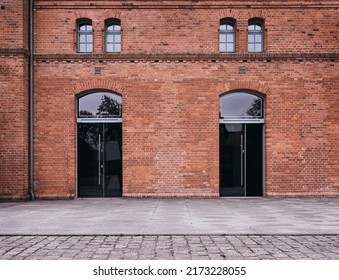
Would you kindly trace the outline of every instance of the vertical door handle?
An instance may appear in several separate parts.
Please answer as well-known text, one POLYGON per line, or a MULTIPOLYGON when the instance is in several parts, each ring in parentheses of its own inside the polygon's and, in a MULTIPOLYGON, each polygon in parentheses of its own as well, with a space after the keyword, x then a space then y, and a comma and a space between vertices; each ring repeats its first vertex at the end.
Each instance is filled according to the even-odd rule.
POLYGON ((98 140, 98 183, 100 187, 101 184, 101 136, 99 133, 98 140))
POLYGON ((240 149, 240 166, 241 164, 240 168, 241 170, 240 169, 241 173, 241 186, 243 186, 243 175, 244 171, 243 160, 243 134, 241 134, 240 149))

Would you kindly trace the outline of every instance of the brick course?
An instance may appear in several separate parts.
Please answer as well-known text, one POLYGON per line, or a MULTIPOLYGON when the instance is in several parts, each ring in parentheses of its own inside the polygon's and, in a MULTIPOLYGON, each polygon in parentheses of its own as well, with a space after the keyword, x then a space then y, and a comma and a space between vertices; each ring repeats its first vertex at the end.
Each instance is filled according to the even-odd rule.
POLYGON ((274 197, 311 196, 339 196, 338 110, 339 106, 338 57, 338 1, 322 1, 322 4, 310 1, 288 3, 277 1, 244 1, 244 6, 234 1, 200 1, 195 4, 185 1, 167 1, 157 4, 153 1, 133 1, 133 6, 114 1, 96 1, 95 6, 90 6, 88 1, 46 1, 36 0, 35 5, 35 185, 38 198, 72 198, 76 196, 76 97, 83 92, 100 89, 111 90, 123 96, 123 197, 219 197, 219 96, 231 90, 253 90, 265 96, 265 195, 274 197), (219 56, 218 32, 219 19, 232 16, 237 22, 237 53, 219 56), (105 55, 103 34, 104 21, 108 18, 120 18, 122 28, 122 54, 105 55), (265 50, 263 54, 247 55, 247 29, 248 19, 258 17, 265 19, 265 50), (89 18, 93 21, 94 35, 94 54, 83 55, 76 54, 76 22, 77 18, 89 18), (94 67, 101 67, 101 75, 95 75, 94 67), (239 74, 239 66, 245 67, 247 73, 239 74))

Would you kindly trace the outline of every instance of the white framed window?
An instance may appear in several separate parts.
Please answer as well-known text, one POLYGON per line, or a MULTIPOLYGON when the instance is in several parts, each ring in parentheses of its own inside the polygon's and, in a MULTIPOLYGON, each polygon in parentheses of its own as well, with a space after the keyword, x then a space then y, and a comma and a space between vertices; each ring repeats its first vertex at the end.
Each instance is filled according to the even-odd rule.
POLYGON ((253 53, 260 53, 264 51, 264 25, 263 20, 259 19, 250 19, 248 25, 248 52, 253 53))
POLYGON ((235 20, 230 18, 220 19, 219 38, 219 49, 221 53, 231 53, 236 51, 236 41, 235 24, 235 20))
POLYGON ((80 53, 89 53, 93 52, 93 34, 92 21, 89 19, 79 19, 77 23, 77 32, 78 36, 77 45, 77 51, 80 53))
POLYGON ((121 51, 121 25, 120 20, 116 19, 110 19, 105 21, 105 52, 110 53, 120 53, 121 51))

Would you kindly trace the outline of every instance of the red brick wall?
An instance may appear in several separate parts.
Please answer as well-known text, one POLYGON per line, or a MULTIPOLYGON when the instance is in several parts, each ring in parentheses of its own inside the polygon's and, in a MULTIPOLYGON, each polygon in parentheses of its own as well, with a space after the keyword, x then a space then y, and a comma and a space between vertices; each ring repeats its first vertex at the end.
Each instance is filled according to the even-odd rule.
MULTIPOLYGON (((319 9, 320 5, 288 6, 285 1, 283 6, 268 6, 267 1, 262 1, 261 6, 250 9, 243 5, 239 6, 239 1, 218 1, 218 5, 224 4, 218 8, 202 9, 177 9, 165 8, 165 3, 156 9, 128 8, 124 6, 117 9, 88 9, 88 1, 82 1, 84 5, 72 10, 72 6, 63 6, 57 10, 54 5, 59 6, 73 1, 62 1, 58 4, 45 1, 36 1, 36 15, 37 19, 36 34, 36 53, 75 53, 76 29, 76 18, 88 18, 92 20, 94 32, 94 53, 103 53, 103 32, 105 19, 117 17, 121 20, 122 34, 123 39, 122 44, 123 53, 219 53, 219 36, 218 31, 221 18, 230 17, 236 19, 238 52, 247 52, 247 25, 250 18, 260 17, 265 20, 265 52, 336 52, 338 48, 338 11, 334 7, 338 7, 338 1, 330 1, 334 6, 323 4, 324 8, 319 9), (47 2, 49 6, 44 6, 47 2)), ((114 7, 118 1, 100 1, 106 5, 101 7, 114 7)), ((212 1, 200 1, 201 3, 206 2, 213 3, 212 1)), ((275 4, 280 1, 268 1, 275 4)), ((259 1, 247 1, 253 3, 259 1)))
POLYGON ((238 1, 200 1, 194 4, 190 1, 165 1, 157 6, 156 1, 134 1, 127 5, 117 1, 95 1, 96 7, 89 6, 90 1, 80 1, 84 5, 73 6, 73 1, 46 1, 36 0, 35 68, 35 181, 38 198, 65 198, 74 197, 76 192, 76 96, 86 90, 104 89, 116 91, 123 96, 123 196, 190 197, 215 197, 219 195, 219 95, 230 90, 245 89, 261 92, 266 98, 265 141, 265 196, 339 196, 338 101, 338 15, 339 1, 306 2, 302 9, 298 2, 274 1, 243 1, 244 5, 240 5, 238 1), (237 21, 237 54, 219 57, 218 32, 219 20, 224 17, 234 17, 237 21), (122 53, 118 55, 103 55, 103 30, 105 18, 119 17, 122 27, 122 53), (247 21, 255 16, 265 19, 265 54, 247 55, 247 21), (89 55, 76 54, 76 19, 84 17, 93 20, 94 34, 94 53, 89 55), (102 75, 95 75, 94 67, 101 67, 102 75), (239 66, 245 66, 246 74, 239 74, 239 66))
POLYGON ((106 61, 102 63, 94 62, 37 62, 37 77, 38 81, 36 103, 36 167, 38 192, 40 196, 49 196, 74 194, 76 181, 76 144, 75 94, 90 89, 103 88, 121 93, 123 97, 123 191, 125 196, 218 196, 219 180, 219 97, 223 92, 235 89, 249 89, 259 91, 266 95, 265 151, 266 155, 266 195, 274 196, 317 195, 338 195, 338 163, 339 151, 337 146, 338 132, 337 62, 325 61, 294 61, 272 60, 271 62, 189 61, 180 63, 176 61, 142 62, 135 63, 106 61), (95 76, 93 69, 98 66, 102 67, 102 76, 95 76), (239 65, 246 66, 246 75, 239 75, 239 65), (319 71, 325 75, 320 76, 319 71))
POLYGON ((28 0, 2 0, 0 3, 3 8, 0 11, 0 20, 1 24, 0 33, 0 48, 4 48, 15 49, 21 48, 28 49, 28 34, 27 30, 28 16, 28 0))
POLYGON ((27 16, 28 1, 19 1, 7 0, 1 1, 0 18, 1 25, 0 32, 0 200, 5 199, 26 199, 28 192, 28 83, 27 79, 28 75, 28 62, 27 49, 28 41, 27 26, 28 14, 27 16))

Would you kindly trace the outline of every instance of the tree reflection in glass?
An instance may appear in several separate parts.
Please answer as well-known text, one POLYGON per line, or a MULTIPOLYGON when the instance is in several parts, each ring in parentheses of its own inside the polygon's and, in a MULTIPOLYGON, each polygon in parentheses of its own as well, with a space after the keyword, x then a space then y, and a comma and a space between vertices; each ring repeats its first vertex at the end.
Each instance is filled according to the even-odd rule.
POLYGON ((79 98, 79 113, 78 118, 112 118, 121 117, 122 99, 120 95, 110 93, 102 92, 98 92, 83 96, 79 98))
POLYGON ((262 100, 259 98, 258 98, 254 100, 251 106, 247 111, 247 116, 258 117, 262 117, 262 100))
POLYGON ((236 92, 224 95, 220 99, 220 118, 229 119, 234 119, 255 118, 263 118, 263 102, 262 98, 256 95, 244 92, 236 92))
POLYGON ((106 95, 103 95, 101 101, 102 99, 102 101, 97 110, 96 116, 120 116, 120 105, 117 100, 115 100, 112 98, 106 95))

